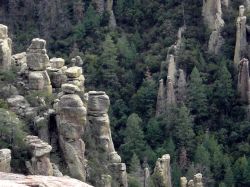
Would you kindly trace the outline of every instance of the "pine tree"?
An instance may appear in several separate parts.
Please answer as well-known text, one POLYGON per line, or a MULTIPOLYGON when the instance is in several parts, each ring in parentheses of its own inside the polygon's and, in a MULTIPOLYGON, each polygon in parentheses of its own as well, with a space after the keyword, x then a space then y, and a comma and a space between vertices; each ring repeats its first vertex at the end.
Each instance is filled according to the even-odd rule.
POLYGON ((123 158, 125 158, 125 160, 130 160, 134 153, 135 154, 139 156, 139 158, 142 158, 143 154, 144 150, 145 152, 146 144, 144 138, 144 134, 141 127, 142 121, 140 117, 137 114, 133 113, 128 117, 126 127, 124 134, 125 136, 124 140, 124 144, 121 145, 121 150, 123 154, 123 158))
MULTIPOLYGON (((196 67, 194 67, 190 76, 190 82, 188 88, 188 106, 190 109, 191 114, 194 115, 195 119, 196 125, 201 125, 201 122, 207 117, 208 113, 208 104, 205 87, 203 84, 202 77, 201 79, 200 73, 196 67)), ((204 130, 204 127, 200 127, 200 128, 204 130)))
POLYGON ((97 13, 92 5, 91 3, 87 9, 84 19, 84 23, 83 21, 85 27, 87 31, 91 31, 91 30, 96 28, 100 26, 100 17, 98 13, 97 13))
POLYGON ((220 109, 222 113, 228 114, 229 110, 231 109, 233 93, 232 80, 231 75, 227 68, 223 63, 219 68, 217 74, 217 78, 214 84, 213 97, 214 97, 213 99, 218 109, 220 109))
POLYGON ((210 155, 209 153, 203 145, 198 145, 195 152, 194 158, 195 164, 200 164, 207 167, 210 167, 210 155))
POLYGON ((225 183, 227 187, 232 187, 234 184, 234 175, 232 170, 230 166, 227 166, 225 170, 224 180, 224 184, 225 183))
POLYGON ((192 130, 193 125, 191 117, 187 108, 184 105, 179 109, 175 125, 175 129, 173 133, 175 139, 178 146, 179 147, 185 147, 187 151, 190 151, 194 144, 193 144, 195 133, 194 135, 193 128, 192 130))

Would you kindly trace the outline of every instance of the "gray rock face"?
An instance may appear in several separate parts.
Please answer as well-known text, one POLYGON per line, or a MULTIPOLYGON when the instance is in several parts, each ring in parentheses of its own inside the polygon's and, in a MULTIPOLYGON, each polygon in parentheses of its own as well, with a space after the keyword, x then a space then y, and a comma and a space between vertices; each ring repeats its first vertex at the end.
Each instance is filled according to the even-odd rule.
POLYGON ((164 155, 156 161, 156 165, 154 169, 154 173, 160 176, 161 178, 161 180, 164 186, 168 187, 172 187, 171 178, 171 174, 170 159, 170 155, 168 154, 166 154, 164 155))
POLYGON ((63 152, 65 160, 68 166, 71 176, 80 180, 84 181, 86 180, 85 161, 84 153, 85 151, 85 145, 80 136, 83 134, 86 122, 86 118, 87 112, 85 107, 80 97, 75 93, 71 92, 74 89, 70 89, 67 86, 63 85, 65 93, 60 97, 58 103, 56 103, 54 107, 55 107, 57 115, 57 127, 59 131, 59 140, 60 146, 63 152), (70 90, 71 93, 68 93, 68 90, 70 90))
POLYGON ((92 186, 75 179, 73 179, 69 177, 55 177, 51 176, 31 175, 25 176, 23 175, 10 173, 6 173, 0 172, 0 181, 1 187, 32 187, 36 186, 43 187, 92 187, 92 186))
POLYGON ((247 50, 248 46, 247 39, 247 33, 246 16, 244 16, 245 9, 243 5, 242 4, 239 8, 239 16, 237 19, 236 25, 237 27, 236 37, 236 41, 234 57, 234 63, 236 68, 238 67, 239 63, 242 58, 247 57, 247 50))
POLYGON ((199 173, 195 175, 194 176, 194 186, 197 187, 203 187, 202 176, 202 175, 203 174, 199 173))
POLYGON ((10 164, 11 160, 11 150, 9 149, 0 149, 0 172, 11 172, 11 168, 10 164))
POLYGON ((163 80, 162 78, 159 82, 159 86, 157 99, 156 112, 156 116, 158 116, 164 113, 166 108, 165 97, 165 89, 163 80))
POLYGON ((101 184, 102 186, 100 187, 111 187, 112 185, 112 177, 109 175, 102 175, 101 178, 101 184))
POLYGON ((168 76, 167 83, 167 96, 166 105, 167 109, 169 107, 175 106, 176 104, 176 99, 175 94, 174 85, 171 78, 168 76))
POLYGON ((224 43, 224 40, 221 34, 222 29, 224 26, 224 21, 222 18, 222 10, 221 6, 223 2, 220 1, 222 0, 203 0, 203 16, 205 24, 206 24, 211 31, 211 33, 208 46, 208 52, 216 55, 219 54, 221 48, 224 43))
POLYGON ((10 38, 8 38, 8 27, 4 25, 0 24, 0 67, 4 70, 8 70, 10 68, 11 64, 12 44, 12 42, 10 38))
POLYGON ((127 174, 126 169, 126 165, 123 163, 114 163, 110 165, 109 166, 110 170, 112 171, 113 177, 114 180, 118 181, 120 187, 128 187, 127 174))
POLYGON ((50 79, 46 70, 46 69, 49 65, 49 59, 46 53, 46 48, 45 50, 46 45, 46 41, 42 39, 36 38, 34 39, 33 39, 31 44, 27 50, 27 65, 29 69, 28 78, 29 83, 29 87, 31 91, 43 91, 48 94, 52 94, 52 88, 50 79))
POLYGON ((41 140, 36 136, 27 136, 25 140, 32 154, 32 158, 31 161, 26 161, 26 166, 31 174, 36 175, 41 175, 52 176, 53 174, 53 169, 52 164, 50 161, 49 156, 48 156, 52 149, 52 148, 48 143, 44 142, 41 140))
POLYGON ((144 177, 143 175, 144 178, 143 183, 143 187, 149 187, 150 185, 150 181, 149 180, 150 176, 150 172, 148 167, 144 168, 144 177))
POLYGON ((186 100, 187 90, 187 85, 184 71, 181 69, 179 69, 179 76, 177 84, 177 101, 180 103, 185 101, 186 100))
POLYGON ((180 180, 181 187, 187 187, 187 184, 188 182, 186 177, 181 177, 180 180))
POLYGON ((242 59, 239 64, 238 71, 239 71, 238 76, 238 84, 237 86, 238 92, 242 101, 246 103, 250 104, 249 99, 250 99, 249 96, 250 87, 249 83, 250 79, 249 74, 249 61, 246 59, 242 59))
POLYGON ((49 65, 49 60, 46 50, 46 41, 42 39, 36 38, 34 39, 33 39, 31 44, 27 50, 27 64, 30 70, 37 71, 41 71, 46 69, 49 65))

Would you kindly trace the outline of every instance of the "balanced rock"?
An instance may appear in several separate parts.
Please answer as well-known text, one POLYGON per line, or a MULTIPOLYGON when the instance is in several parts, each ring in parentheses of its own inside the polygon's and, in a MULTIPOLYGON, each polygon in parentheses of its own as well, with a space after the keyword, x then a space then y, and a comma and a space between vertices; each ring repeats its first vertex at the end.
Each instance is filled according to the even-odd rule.
POLYGON ((8 70, 10 68, 11 64, 11 60, 12 46, 12 42, 10 38, 8 38, 8 27, 4 25, 0 24, 0 67, 4 70, 8 70))
POLYGON ((195 175, 194 176, 194 186, 197 187, 203 187, 202 176, 202 175, 203 174, 199 173, 195 175))
POLYGON ((105 92, 99 91, 91 91, 89 92, 88 93, 88 114, 92 114, 90 115, 97 114, 106 114, 108 112, 110 104, 110 100, 108 96, 105 92))
POLYGON ((53 174, 53 168, 49 158, 49 153, 51 152, 52 148, 48 143, 44 142, 36 136, 27 136, 25 139, 25 141, 30 150, 30 151, 32 154, 32 158, 30 161, 26 161, 26 166, 28 169, 30 174, 37 175, 41 175, 52 176, 53 174))
POLYGON ((31 44, 27 50, 27 64, 30 70, 37 71, 41 71, 46 69, 49 65, 49 58, 47 54, 46 53, 46 48, 45 50, 46 45, 46 41, 42 39, 36 38, 34 39, 33 39, 31 44))
POLYGON ((57 58, 53 57, 55 58, 50 59, 50 63, 52 68, 54 68, 59 69, 63 67, 65 63, 65 60, 61 58, 57 58))
POLYGON ((77 78, 82 75, 82 68, 74 66, 75 67, 71 67, 66 70, 66 74, 68 78, 77 78))
POLYGON ((0 186, 3 187, 32 187, 36 186, 43 187, 92 187, 92 186, 75 179, 68 177, 57 177, 49 176, 33 175, 29 175, 27 176, 19 174, 7 173, 0 172, 0 186))
POLYGON ((79 91, 80 91, 79 87, 75 86, 77 85, 69 84, 62 84, 62 90, 64 93, 65 94, 73 94, 79 91))
POLYGON ((11 150, 9 149, 0 149, 0 172, 11 172, 11 168, 10 164, 11 160, 11 150))

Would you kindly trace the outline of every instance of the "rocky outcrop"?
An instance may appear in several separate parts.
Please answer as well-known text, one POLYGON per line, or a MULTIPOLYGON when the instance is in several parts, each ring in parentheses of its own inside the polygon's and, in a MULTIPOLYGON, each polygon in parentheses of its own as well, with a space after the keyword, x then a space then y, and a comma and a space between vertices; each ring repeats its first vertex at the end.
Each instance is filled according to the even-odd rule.
POLYGON ((32 153, 32 157, 30 161, 26 161, 26 166, 29 171, 30 174, 35 175, 41 175, 52 176, 53 174, 53 168, 49 158, 49 153, 51 152, 52 148, 49 144, 44 142, 41 140, 36 136, 27 136, 25 139, 26 143, 29 148, 31 153, 32 153))
POLYGON ((81 57, 79 56, 77 56, 73 58, 72 57, 71 62, 72 66, 75 66, 82 67, 83 63, 83 61, 81 57))
POLYGON ((168 154, 166 154, 164 155, 156 161, 156 164, 154 170, 154 174, 160 177, 161 178, 160 181, 162 181, 162 186, 167 187, 172 187, 171 178, 171 174, 170 159, 170 155, 168 154))
POLYGON ((126 187, 128 186, 127 180, 126 165, 123 163, 121 163, 121 158, 117 153, 115 150, 112 139, 110 126, 110 122, 108 114, 110 103, 109 97, 107 96, 105 92, 101 92, 91 91, 88 94, 88 125, 91 129, 92 133, 95 134, 96 140, 99 145, 103 148, 107 156, 109 164, 109 168, 112 173, 112 179, 118 182, 119 186, 126 187))
POLYGON ((200 173, 196 174, 195 174, 193 179, 192 179, 187 182, 187 178, 185 177, 181 177, 180 180, 181 187, 188 187, 186 186, 191 187, 204 187, 202 180, 202 174, 200 173))
POLYGON ((247 28, 246 21, 247 19, 245 15, 244 17, 245 8, 242 4, 240 7, 239 5, 239 15, 237 19, 236 25, 237 27, 236 37, 236 41, 234 57, 234 63, 236 68, 238 68, 239 63, 241 59, 248 56, 247 51, 248 51, 247 34, 247 28))
POLYGON ((34 186, 48 187, 91 187, 91 185, 89 185, 78 180, 70 178, 71 177, 57 177, 49 176, 31 175, 25 176, 23 175, 10 173, 6 173, 0 172, 0 181, 1 187, 36 187, 34 186))
POLYGON ((168 76, 167 81, 167 89, 166 93, 167 91, 166 106, 168 108, 176 105, 176 99, 175 95, 174 84, 171 78, 171 77, 168 76))
POLYGON ((109 175, 102 175, 101 178, 101 184, 102 186, 100 187, 111 187, 112 185, 112 177, 109 175))
POLYGON ((214 54, 219 54, 221 48, 224 43, 224 39, 221 34, 222 29, 224 26, 224 21, 222 18, 222 9, 221 7, 222 3, 226 4, 228 7, 227 2, 221 2, 221 0, 203 0, 203 8, 202 13, 204 20, 205 23, 211 31, 211 33, 208 45, 208 52, 214 54))
POLYGON ((143 173, 144 173, 143 178, 144 179, 143 182, 143 187, 149 187, 150 185, 150 180, 149 182, 150 176, 150 172, 148 167, 145 167, 143 173))
POLYGON ((11 150, 9 149, 0 149, 0 172, 11 172, 11 168, 10 164, 11 160, 11 150))
POLYGON ((10 68, 11 64, 12 44, 12 42, 11 40, 8 36, 8 27, 4 25, 0 24, 0 68, 4 70, 8 70, 10 68))
POLYGON ((88 121, 89 125, 93 130, 94 131, 95 129, 95 134, 98 138, 97 142, 103 147, 108 155, 109 161, 112 163, 119 163, 121 162, 121 158, 117 153, 115 150, 112 139, 111 135, 110 122, 108 114, 110 103, 109 97, 107 96, 105 92, 101 92, 91 91, 88 94, 88 121))
POLYGON ((59 139, 60 147, 63 153, 63 156, 70 172, 71 176, 80 180, 85 181, 86 177, 84 151, 85 153, 85 145, 81 138, 83 133, 86 122, 86 108, 83 103, 80 97, 76 94, 76 90, 79 89, 77 86, 70 84, 63 84, 62 89, 63 93, 59 95, 59 100, 55 103, 54 107, 56 111, 57 128, 59 132, 59 139))
POLYGON ((242 101, 249 104, 248 102, 250 98, 249 99, 249 94, 250 88, 249 83, 250 79, 249 74, 249 61, 246 59, 242 59, 239 64, 238 71, 238 82, 237 89, 239 94, 242 101))
POLYGON ((62 84, 66 83, 67 81, 67 77, 65 71, 68 69, 66 68, 68 67, 64 66, 65 62, 65 60, 61 58, 54 58, 50 59, 50 67, 47 68, 48 74, 50 78, 51 82, 53 88, 57 89, 61 88, 62 84))
POLYGON ((67 83, 77 86, 80 89, 78 93, 81 91, 81 94, 79 95, 83 95, 84 93, 84 85, 85 79, 83 74, 82 73, 82 68, 80 67, 74 66, 69 68, 65 71, 67 78, 67 83))
POLYGON ((168 78, 169 76, 172 81, 174 85, 176 81, 176 73, 177 69, 176 68, 176 64, 175 60, 174 55, 169 55, 168 59, 169 58, 167 61, 168 61, 168 78))
POLYGON ((113 0, 93 0, 93 2, 95 6, 98 13, 103 14, 105 10, 106 11, 108 12, 110 17, 109 18, 109 24, 110 28, 115 28, 116 26, 116 21, 113 10, 113 0))
POLYGON ((34 38, 36 39, 33 39, 31 44, 27 50, 27 65, 29 69, 28 77, 29 85, 29 89, 33 91, 42 91, 48 94, 52 94, 52 88, 51 84, 50 79, 46 70, 46 69, 49 65, 49 58, 46 52, 46 41, 38 38, 34 38))

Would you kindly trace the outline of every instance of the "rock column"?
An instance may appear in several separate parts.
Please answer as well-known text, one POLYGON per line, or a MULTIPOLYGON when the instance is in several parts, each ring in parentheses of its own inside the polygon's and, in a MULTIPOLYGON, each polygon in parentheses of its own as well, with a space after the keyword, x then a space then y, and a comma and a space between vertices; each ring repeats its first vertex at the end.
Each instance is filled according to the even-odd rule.
POLYGON ((171 178, 171 174, 170 159, 170 155, 168 154, 164 155, 163 154, 162 158, 158 158, 154 171, 154 175, 155 174, 160 177, 161 177, 162 185, 165 187, 172 187, 171 178))
POLYGON ((10 69, 11 63, 12 46, 12 42, 10 38, 8 36, 8 27, 4 25, 0 24, 0 67, 2 70, 6 70, 10 69))
POLYGON ((50 79, 46 70, 46 69, 49 65, 49 60, 48 56, 46 52, 46 41, 42 39, 36 38, 34 39, 33 39, 31 44, 27 50, 27 65, 29 69, 28 77, 29 85, 30 90, 35 91, 41 91, 47 94, 51 94, 52 92, 52 88, 51 84, 50 79))
POLYGON ((80 180, 85 181, 86 179, 85 163, 86 163, 84 155, 85 149, 85 145, 81 138, 83 133, 86 122, 86 108, 83 103, 80 97, 76 94, 79 89, 76 85, 70 84, 62 84, 62 90, 63 92, 59 98, 59 102, 55 103, 54 107, 56 111, 57 126, 59 133, 59 140, 60 146, 71 176, 80 180))

